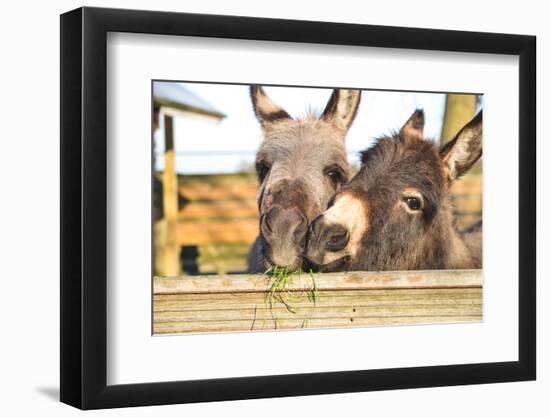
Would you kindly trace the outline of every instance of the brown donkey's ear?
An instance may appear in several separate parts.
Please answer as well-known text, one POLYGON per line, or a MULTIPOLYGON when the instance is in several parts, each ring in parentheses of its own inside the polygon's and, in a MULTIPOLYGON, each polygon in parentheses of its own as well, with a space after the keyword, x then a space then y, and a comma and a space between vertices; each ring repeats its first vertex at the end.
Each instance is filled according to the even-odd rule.
POLYGON ((423 133, 425 122, 425 118, 424 113, 422 109, 418 109, 414 111, 414 112, 400 130, 400 135, 406 138, 423 140, 423 133))
POLYGON ((357 112, 361 97, 361 90, 334 89, 328 102, 326 107, 320 118, 332 124, 336 127, 342 130, 347 131, 352 124, 357 112))
POLYGON ((469 170, 472 166, 482 155, 482 110, 475 117, 460 130, 453 140, 444 145, 441 149, 440 153, 445 163, 448 170, 448 177, 453 180, 459 177, 469 170))
POLYGON ((250 85, 250 94, 254 111, 256 116, 262 127, 265 127, 267 124, 286 119, 291 119, 290 115, 281 107, 269 98, 262 87, 257 85, 250 85))

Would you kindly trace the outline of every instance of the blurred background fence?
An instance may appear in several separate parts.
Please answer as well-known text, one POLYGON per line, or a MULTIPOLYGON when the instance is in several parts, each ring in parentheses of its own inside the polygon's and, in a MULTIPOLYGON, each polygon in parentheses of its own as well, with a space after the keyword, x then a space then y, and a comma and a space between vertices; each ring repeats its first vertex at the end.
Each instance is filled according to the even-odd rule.
POLYGON ((247 271, 247 259, 251 246, 258 235, 258 213, 256 201, 257 181, 253 173, 241 173, 239 174, 224 174, 197 176, 180 176, 178 179, 180 195, 185 199, 179 214, 178 235, 179 241, 183 248, 181 256, 184 271, 202 273, 221 273, 247 271))

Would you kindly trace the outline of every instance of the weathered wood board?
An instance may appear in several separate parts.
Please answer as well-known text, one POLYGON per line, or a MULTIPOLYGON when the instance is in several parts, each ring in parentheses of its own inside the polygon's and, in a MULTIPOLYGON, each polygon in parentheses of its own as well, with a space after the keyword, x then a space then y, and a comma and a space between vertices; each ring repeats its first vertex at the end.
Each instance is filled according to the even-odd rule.
POLYGON ((315 274, 314 279, 308 274, 291 277, 283 292, 271 292, 272 277, 264 275, 245 275, 185 277, 155 277, 153 300, 153 334, 164 334, 319 328, 360 327, 384 325, 482 321, 482 270, 461 270, 456 271, 355 272, 323 274, 315 274))

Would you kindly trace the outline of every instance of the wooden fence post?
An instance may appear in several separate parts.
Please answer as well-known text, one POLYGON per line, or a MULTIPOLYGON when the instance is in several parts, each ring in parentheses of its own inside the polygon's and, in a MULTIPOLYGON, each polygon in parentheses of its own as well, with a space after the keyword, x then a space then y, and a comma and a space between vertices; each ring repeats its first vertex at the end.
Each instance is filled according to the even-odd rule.
POLYGON ((179 255, 179 245, 177 241, 178 207, 178 186, 175 165, 174 133, 173 128, 173 117, 165 114, 164 118, 165 140, 165 164, 163 176, 163 201, 164 219, 163 244, 161 260, 162 265, 157 269, 165 276, 176 276, 181 273, 181 269, 179 255))

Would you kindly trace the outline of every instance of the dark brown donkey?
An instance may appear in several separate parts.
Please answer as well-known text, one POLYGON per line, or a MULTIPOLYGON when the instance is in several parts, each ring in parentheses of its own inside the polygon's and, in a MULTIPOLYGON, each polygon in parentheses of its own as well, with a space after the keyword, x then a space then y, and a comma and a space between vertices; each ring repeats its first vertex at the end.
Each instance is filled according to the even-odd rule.
POLYGON ((260 218, 260 234, 253 247, 249 262, 249 272, 263 272, 272 266, 288 267, 289 272, 303 267, 306 233, 310 222, 325 210, 329 201, 348 178, 349 168, 345 146, 345 136, 355 117, 360 100, 360 90, 334 90, 324 111, 320 117, 309 115, 295 121, 286 111, 271 100, 260 86, 251 86, 250 93, 255 114, 261 125, 264 138, 256 157, 256 169, 260 184, 258 199, 260 218))
POLYGON ((480 268, 482 263, 481 222, 464 231, 459 231, 455 228, 450 189, 453 182, 472 167, 482 154, 482 111, 463 127, 453 140, 440 148, 431 141, 423 139, 424 113, 417 109, 400 131, 390 137, 380 138, 373 147, 362 153, 362 166, 356 176, 337 193, 329 209, 312 223, 308 239, 307 257, 323 271, 348 270, 400 270, 480 268))

